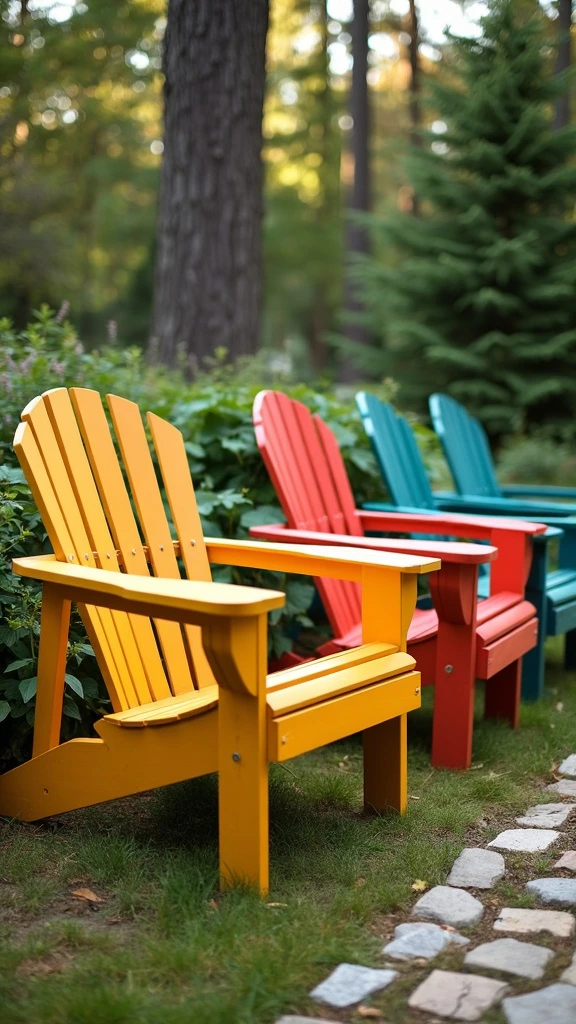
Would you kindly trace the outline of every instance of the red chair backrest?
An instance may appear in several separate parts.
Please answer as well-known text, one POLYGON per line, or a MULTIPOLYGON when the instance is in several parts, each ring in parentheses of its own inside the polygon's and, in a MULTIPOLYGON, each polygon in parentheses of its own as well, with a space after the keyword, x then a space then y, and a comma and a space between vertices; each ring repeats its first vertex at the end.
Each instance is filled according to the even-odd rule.
MULTIPOLYGON (((355 502, 336 438, 328 426, 301 403, 280 392, 262 391, 256 397, 253 409, 253 419, 258 445, 290 528, 362 536, 363 532, 355 513, 355 502)), ((360 587, 355 583, 323 579, 316 582, 332 627, 337 636, 342 636, 361 621, 360 587)))

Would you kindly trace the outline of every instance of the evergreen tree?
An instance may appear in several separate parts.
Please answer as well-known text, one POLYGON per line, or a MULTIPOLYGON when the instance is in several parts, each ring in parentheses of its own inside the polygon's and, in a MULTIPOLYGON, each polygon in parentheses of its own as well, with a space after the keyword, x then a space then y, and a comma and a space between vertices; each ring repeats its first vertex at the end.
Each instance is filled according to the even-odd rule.
POLYGON ((397 212, 374 225, 383 247, 381 260, 367 259, 357 265, 357 285, 369 311, 370 327, 378 330, 385 345, 374 358, 374 350, 363 350, 373 372, 397 375, 403 399, 424 411, 431 390, 446 390, 482 417, 494 437, 517 426, 571 421, 576 411, 576 171, 576 128, 553 129, 553 109, 559 83, 553 77, 544 16, 517 0, 492 0, 479 38, 452 37, 454 73, 430 86, 435 118, 448 128, 443 134, 424 133, 422 148, 413 152, 406 165, 421 206, 419 219, 397 212))

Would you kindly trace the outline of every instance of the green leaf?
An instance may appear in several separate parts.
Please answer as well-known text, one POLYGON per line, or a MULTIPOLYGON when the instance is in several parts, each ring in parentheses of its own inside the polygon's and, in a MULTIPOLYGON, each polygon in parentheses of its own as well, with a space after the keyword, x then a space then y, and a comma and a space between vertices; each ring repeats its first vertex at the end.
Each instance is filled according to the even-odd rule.
POLYGON ((84 689, 82 684, 80 680, 76 677, 70 674, 66 673, 65 678, 66 685, 68 685, 79 697, 84 698, 84 689))
POLYGON ((72 697, 66 694, 64 697, 63 706, 63 713, 66 717, 81 721, 81 715, 76 703, 72 697))
POLYGON ((243 512, 240 518, 240 525, 247 529, 253 526, 281 523, 286 522, 285 517, 280 507, 273 505, 261 505, 243 512))
POLYGON ((0 703, 0 722, 4 721, 10 713, 10 704, 6 701, 2 700, 0 703))
POLYGON ((34 676, 20 681, 18 688, 24 702, 27 703, 35 696, 37 689, 37 676, 34 676))
POLYGON ((24 658, 13 662, 6 666, 5 673, 8 673, 12 671, 16 671, 30 664, 34 663, 34 658, 24 658))

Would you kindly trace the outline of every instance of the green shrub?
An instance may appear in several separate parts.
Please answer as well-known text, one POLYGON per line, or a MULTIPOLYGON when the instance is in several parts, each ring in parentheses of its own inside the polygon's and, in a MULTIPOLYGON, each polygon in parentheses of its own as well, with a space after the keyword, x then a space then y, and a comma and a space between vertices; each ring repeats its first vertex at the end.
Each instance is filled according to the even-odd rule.
POLYGON ((540 433, 533 436, 515 436, 507 439, 500 450, 497 461, 499 479, 504 483, 515 483, 566 486, 576 486, 576 455, 573 441, 567 440, 562 443, 540 433))
MULTIPOLYGON (((2 610, 0 625, 0 758, 10 762, 28 755, 34 712, 36 660, 39 631, 40 594, 37 585, 17 579, 10 573, 9 560, 13 555, 49 550, 44 530, 12 450, 12 438, 23 408, 33 397, 52 387, 76 385, 93 388, 103 394, 112 391, 138 403, 143 412, 150 410, 171 420, 184 435, 205 533, 212 536, 247 537, 250 525, 284 519, 255 442, 251 413, 254 396, 262 386, 280 386, 321 414, 337 433, 358 502, 383 497, 380 478, 352 399, 340 400, 328 392, 301 385, 288 387, 270 378, 262 361, 252 361, 231 370, 218 359, 210 371, 190 385, 181 375, 147 365, 140 350, 108 347, 98 351, 85 351, 71 325, 43 307, 25 332, 15 332, 7 321, 0 321, 0 603, 2 610)), ((63 732, 67 736, 88 733, 92 718, 105 704, 105 691, 81 622, 76 616, 70 634, 63 732)), ((214 570, 215 579, 264 585, 287 592, 286 610, 271 615, 270 652, 277 656, 290 649, 300 628, 312 625, 307 615, 315 593, 310 579, 217 566, 214 570)))

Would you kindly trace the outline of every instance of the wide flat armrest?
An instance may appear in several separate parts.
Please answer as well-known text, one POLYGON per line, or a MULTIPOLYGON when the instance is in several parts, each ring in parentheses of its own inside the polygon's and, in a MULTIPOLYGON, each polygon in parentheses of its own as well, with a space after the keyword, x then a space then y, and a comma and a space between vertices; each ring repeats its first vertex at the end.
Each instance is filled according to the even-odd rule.
POLYGON ((12 566, 14 572, 21 576, 28 577, 59 587, 72 601, 192 624, 200 625, 217 617, 247 617, 261 614, 282 607, 285 602, 285 594, 276 591, 226 584, 142 576, 74 565, 56 560, 54 554, 14 559, 12 566))
POLYGON ((261 543, 250 541, 205 538, 209 562, 234 565, 361 582, 364 568, 394 569, 401 573, 420 574, 440 569, 440 559, 405 554, 387 553, 376 550, 365 552, 355 545, 356 538, 346 537, 347 547, 300 544, 261 543))
POLYGON ((532 522, 493 516, 479 516, 445 513, 428 513, 411 509, 405 510, 401 508, 393 512, 378 510, 374 503, 368 503, 363 510, 356 511, 364 530, 389 530, 401 532, 419 532, 490 540, 494 531, 535 536, 545 533, 547 527, 539 522, 532 522))
POLYGON ((546 499, 558 497, 576 502, 576 487, 525 485, 521 484, 519 485, 506 485, 501 488, 504 495, 508 497, 522 496, 529 497, 538 497, 546 499))
POLYGON ((491 497, 436 491, 433 496, 438 507, 451 512, 459 512, 460 509, 467 514, 486 514, 499 516, 523 518, 540 515, 547 516, 568 516, 576 514, 576 502, 569 504, 563 504, 551 501, 544 502, 532 501, 519 501, 512 497, 491 497))
POLYGON ((387 551, 439 558, 445 563, 470 564, 488 563, 497 557, 497 549, 488 545, 484 545, 436 541, 395 539, 388 537, 359 537, 342 534, 325 533, 317 531, 291 529, 283 524, 257 525, 250 529, 250 536, 264 540, 286 542, 298 544, 304 542, 313 544, 354 546, 360 549, 370 551, 387 551))

